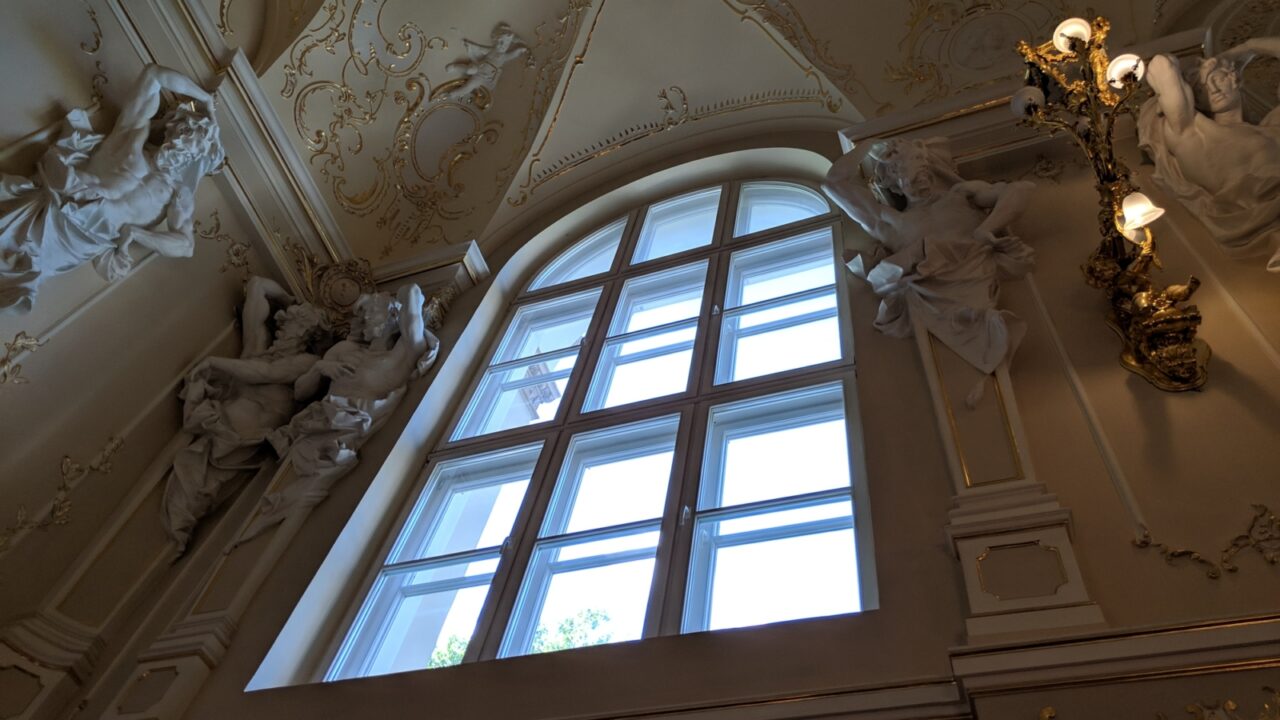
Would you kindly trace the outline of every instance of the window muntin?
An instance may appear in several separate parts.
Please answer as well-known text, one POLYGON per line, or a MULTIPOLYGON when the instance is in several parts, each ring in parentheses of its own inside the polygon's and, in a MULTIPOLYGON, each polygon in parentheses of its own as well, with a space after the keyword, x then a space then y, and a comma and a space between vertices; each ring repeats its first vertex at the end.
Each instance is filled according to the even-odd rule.
POLYGON ((601 274, 607 271, 611 268, 626 227, 626 219, 623 218, 596 231, 564 251, 539 272, 529 286, 528 291, 534 291, 601 274))
POLYGON ((631 262, 636 264, 712 244, 714 237, 714 231, 720 202, 721 188, 716 187, 686 194, 651 205, 646 214, 631 262))
POLYGON ((541 442, 436 464, 425 490, 416 502, 326 676, 326 680, 360 677, 456 664, 461 661, 485 601, 520 502, 532 476, 542 446, 541 442))
POLYGON ((742 236, 785 225, 830 212, 830 207, 822 195, 806 187, 794 183, 764 181, 744 184, 739 193, 734 235, 742 236))
MULTIPOLYGON (((842 384, 852 381, 852 359, 840 332, 843 301, 835 282, 837 214, 830 211, 737 239, 719 213, 735 204, 732 185, 676 196, 631 215, 621 228, 616 254, 644 265, 596 260, 609 271, 572 278, 572 290, 547 299, 552 283, 529 285, 533 302, 516 299, 506 328, 444 447, 459 457, 474 443, 499 447, 505 436, 546 439, 541 468, 520 499, 520 534, 498 549, 494 578, 477 580, 485 589, 476 625, 460 599, 451 627, 475 626, 474 638, 439 635, 418 641, 419 667, 466 654, 467 662, 660 635, 856 611, 861 607, 854 530, 855 506, 842 384), (731 598, 752 579, 743 575, 753 552, 773 580, 750 590, 757 594, 791 584, 807 597, 733 604, 731 598), (770 559, 797 548, 810 553, 805 567, 824 568, 825 578, 789 578, 790 565, 770 559), (652 230, 668 223, 685 231, 701 223, 708 238, 692 246, 652 230), (778 461, 787 455, 806 455, 803 468, 778 461), (698 415, 706 416, 705 432, 692 433, 698 415), (754 462, 756 481, 738 469, 754 462), (834 592, 840 596, 823 600, 806 594, 834 592)), ((514 503, 515 486, 506 486, 507 499, 477 494, 497 517, 514 503)), ((423 494, 433 494, 434 474, 423 494)))

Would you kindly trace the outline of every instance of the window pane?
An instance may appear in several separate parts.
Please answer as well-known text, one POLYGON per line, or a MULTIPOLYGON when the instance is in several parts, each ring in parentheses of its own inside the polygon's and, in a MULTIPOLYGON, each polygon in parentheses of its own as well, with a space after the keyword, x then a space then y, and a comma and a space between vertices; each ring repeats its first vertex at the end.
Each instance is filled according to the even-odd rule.
POLYGON ((680 416, 671 416, 577 435, 571 440, 540 535, 546 537, 595 529, 662 517, 680 416))
POLYGON ((555 416, 577 356, 577 349, 531 363, 512 366, 486 371, 451 439, 456 440, 547 421, 555 416))
POLYGON ((607 539, 543 545, 535 550, 500 653, 504 657, 639 639, 642 634, 653 574, 658 533, 654 528, 607 539))
POLYGON ((741 236, 824 214, 830 211, 830 206, 820 194, 806 187, 790 183, 776 182, 757 182, 744 185, 740 192, 734 236, 741 236))
POLYGON ((625 283, 612 319, 608 333, 610 337, 697 317, 700 313, 708 263, 704 261, 629 280, 625 283))
POLYGON ((712 408, 709 417, 701 487, 698 506, 700 510, 731 506, 849 486, 850 480, 842 388, 838 382, 826 385, 741 401, 712 408))
POLYGON ((326 679, 330 680, 375 675, 459 664, 470 640, 489 589, 498 558, 495 551, 493 557, 436 566, 424 570, 387 572, 380 576, 361 610, 326 679))
POLYGON ((600 295, 600 288, 590 290, 565 297, 522 306, 517 310, 490 364, 495 364, 578 346, 586 332, 600 295))
POLYGON ((627 223, 623 218, 587 236, 562 253, 552 261, 534 278, 529 287, 530 291, 537 290, 588 277, 608 271, 611 267, 627 223))
POLYGON ((604 345, 583 409, 588 412, 685 391, 688 385, 693 346, 696 333, 696 320, 691 320, 686 325, 654 333, 608 340, 604 345))
POLYGON ((541 449, 541 443, 437 464, 386 562, 395 563, 491 547, 499 547, 510 532, 541 449))
POLYGON ((835 289, 814 297, 806 297, 789 303, 773 304, 758 310, 729 311, 722 315, 715 383, 721 384, 840 359, 841 351, 835 289))
POLYGON ((632 264, 638 263, 708 245, 712 242, 721 191, 720 186, 691 193, 654 204, 647 210, 632 264))
POLYGON ((858 611, 860 607, 851 501, 842 500, 795 510, 786 510, 724 520, 716 518, 697 521, 683 628, 685 632, 745 626, 858 611))
POLYGON ((736 252, 731 257, 725 303, 727 309, 782 297, 806 290, 833 284, 835 280, 835 264, 832 249, 832 237, 830 227, 801 236, 736 252))

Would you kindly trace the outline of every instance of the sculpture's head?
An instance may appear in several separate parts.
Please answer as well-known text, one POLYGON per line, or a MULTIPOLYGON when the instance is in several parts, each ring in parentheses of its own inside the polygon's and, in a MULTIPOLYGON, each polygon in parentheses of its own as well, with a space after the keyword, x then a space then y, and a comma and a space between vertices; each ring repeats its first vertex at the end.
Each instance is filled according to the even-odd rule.
POLYGON ((271 350, 287 352, 308 352, 314 354, 320 354, 322 344, 330 338, 331 327, 327 315, 320 309, 309 303, 298 303, 279 310, 274 316, 276 330, 271 350))
POLYGON ((164 138, 154 155, 156 167, 161 171, 172 176, 178 175, 194 164, 199 163, 205 167, 204 172, 213 172, 223 164, 224 152, 219 136, 217 125, 213 119, 197 112, 184 104, 179 106, 165 118, 164 138))
POLYGON ((348 335, 349 339, 370 343, 393 336, 398 330, 401 305, 397 299, 388 293, 363 294, 354 305, 354 314, 348 335))
POLYGON ((945 139, 940 138, 925 139, 894 139, 881 142, 867 155, 872 164, 871 186, 881 201, 900 210, 930 200, 960 180, 945 139))
POLYGON ((1212 57, 1203 60, 1187 72, 1187 82, 1192 88, 1197 108, 1209 114, 1215 114, 1232 111, 1240 107, 1242 103, 1240 84, 1240 69, 1234 61, 1216 57, 1212 57))

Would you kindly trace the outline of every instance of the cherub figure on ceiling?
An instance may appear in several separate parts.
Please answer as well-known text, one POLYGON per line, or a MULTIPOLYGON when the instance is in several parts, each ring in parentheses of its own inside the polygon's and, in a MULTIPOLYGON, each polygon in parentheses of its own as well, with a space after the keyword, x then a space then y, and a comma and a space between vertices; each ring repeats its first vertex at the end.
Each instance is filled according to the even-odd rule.
POLYGON ((529 48, 505 22, 499 22, 491 33, 491 45, 485 45, 464 39, 463 43, 468 57, 448 64, 445 69, 449 72, 461 71, 463 77, 446 84, 439 96, 450 100, 468 102, 484 105, 498 82, 503 66, 515 59, 529 54, 529 48))

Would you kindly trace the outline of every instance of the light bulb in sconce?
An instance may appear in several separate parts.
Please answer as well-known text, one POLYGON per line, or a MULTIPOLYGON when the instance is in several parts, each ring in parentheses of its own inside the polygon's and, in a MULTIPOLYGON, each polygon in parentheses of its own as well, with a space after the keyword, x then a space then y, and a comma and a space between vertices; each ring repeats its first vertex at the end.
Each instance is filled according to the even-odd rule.
POLYGON ((1153 204, 1147 196, 1139 192, 1133 192, 1126 196, 1122 202, 1123 222, 1121 228, 1122 232, 1127 231, 1136 231, 1146 226, 1163 215, 1165 210, 1153 204))
POLYGON ((1123 89, 1128 82, 1138 82, 1144 77, 1145 65, 1139 56, 1132 54, 1122 54, 1113 59, 1108 66, 1106 76, 1109 83, 1113 88, 1123 89))
POLYGON ((1053 33, 1053 44, 1060 52, 1067 53, 1073 52, 1071 40, 1078 40, 1081 44, 1087 43, 1091 36, 1091 26, 1086 20, 1077 17, 1068 19, 1059 24, 1053 33))
POLYGON ((1045 94, 1039 88, 1032 86, 1027 86, 1020 89, 1012 95, 1010 105, 1013 114, 1018 117, 1024 117, 1033 113, 1038 109, 1045 106, 1045 94))

